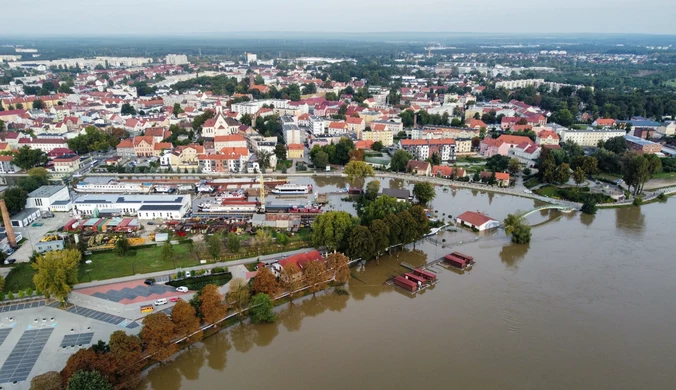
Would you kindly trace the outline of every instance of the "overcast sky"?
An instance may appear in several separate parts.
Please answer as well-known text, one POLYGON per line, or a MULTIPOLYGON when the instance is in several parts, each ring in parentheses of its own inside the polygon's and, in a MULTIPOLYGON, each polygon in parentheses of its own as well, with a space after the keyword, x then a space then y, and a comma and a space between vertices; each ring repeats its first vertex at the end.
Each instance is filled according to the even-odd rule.
POLYGON ((216 0, 4 0, 1 7, 3 15, 0 25, 0 35, 87 35, 217 33, 244 31, 398 32, 436 32, 542 33, 643 33, 676 34, 676 0, 444 0, 347 0, 331 1, 309 0, 256 0, 252 1, 216 0))

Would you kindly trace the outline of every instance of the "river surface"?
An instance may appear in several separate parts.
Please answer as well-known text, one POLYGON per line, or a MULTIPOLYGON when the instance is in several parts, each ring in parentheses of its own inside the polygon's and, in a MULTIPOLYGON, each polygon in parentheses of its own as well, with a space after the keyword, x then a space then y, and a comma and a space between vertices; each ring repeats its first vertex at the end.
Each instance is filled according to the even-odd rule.
MULTIPOLYGON (((326 292, 280 308, 276 324, 257 326, 246 324, 233 326, 180 354, 171 362, 151 369, 139 389, 189 389, 226 388, 255 389, 378 389, 461 388, 484 389, 676 389, 676 242, 676 199, 672 198, 667 203, 601 211, 595 216, 542 211, 527 218, 534 226, 530 245, 513 245, 501 230, 480 234, 467 231, 447 232, 360 269, 354 268, 348 297, 326 292), (418 266, 455 250, 470 254, 478 261, 473 270, 460 274, 438 265, 432 268, 439 276, 438 284, 414 296, 382 283, 391 276, 403 273, 402 260, 418 266)), ((432 205, 441 219, 468 210, 479 210, 500 220, 514 210, 528 210, 540 205, 529 199, 465 190, 443 192, 440 188, 432 205)), ((334 178, 318 180, 319 193, 336 190, 345 184, 334 178)), ((332 208, 351 209, 338 195, 330 197, 332 208)), ((408 187, 410 183, 386 179, 382 186, 408 187)))

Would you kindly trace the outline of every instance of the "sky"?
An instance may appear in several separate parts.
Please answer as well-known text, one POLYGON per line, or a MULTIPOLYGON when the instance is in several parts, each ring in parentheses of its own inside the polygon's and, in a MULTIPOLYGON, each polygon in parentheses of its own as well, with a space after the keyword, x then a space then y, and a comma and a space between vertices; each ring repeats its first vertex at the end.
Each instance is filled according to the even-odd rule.
POLYGON ((225 37, 232 32, 284 31, 296 32, 446 32, 521 33, 543 34, 552 33, 619 33, 676 34, 676 23, 672 20, 676 12, 676 0, 454 0, 349 0, 331 1, 309 0, 263 0, 247 1, 223 0, 4 0, 1 8, 4 15, 0 24, 0 36, 56 36, 149 35, 212 34, 225 37))

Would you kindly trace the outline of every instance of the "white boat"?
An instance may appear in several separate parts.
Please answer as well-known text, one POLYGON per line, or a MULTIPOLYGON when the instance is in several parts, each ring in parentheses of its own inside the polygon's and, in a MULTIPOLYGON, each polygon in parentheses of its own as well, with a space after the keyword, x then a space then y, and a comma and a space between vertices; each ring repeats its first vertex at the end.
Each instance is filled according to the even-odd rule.
POLYGON ((311 185, 286 184, 281 185, 277 185, 271 192, 272 194, 281 195, 291 195, 308 194, 313 190, 311 185))
POLYGON ((201 193, 209 192, 209 193, 214 191, 214 187, 204 184, 199 186, 198 185, 197 191, 201 193))
POLYGON ((175 188, 171 186, 163 185, 158 185, 160 186, 155 186, 155 192, 160 193, 171 193, 175 191, 175 188))
POLYGON ((224 193, 216 198, 216 200, 220 202, 227 201, 246 200, 247 197, 246 197, 245 193, 241 190, 234 192, 230 192, 224 193))
POLYGON ((257 207, 255 202, 236 204, 222 204, 214 203, 206 202, 208 203, 203 203, 198 206, 200 212, 226 213, 249 212, 255 212, 257 207))
POLYGON ((180 191, 190 191, 194 190, 194 186, 191 184, 181 184, 177 186, 177 189, 180 191))

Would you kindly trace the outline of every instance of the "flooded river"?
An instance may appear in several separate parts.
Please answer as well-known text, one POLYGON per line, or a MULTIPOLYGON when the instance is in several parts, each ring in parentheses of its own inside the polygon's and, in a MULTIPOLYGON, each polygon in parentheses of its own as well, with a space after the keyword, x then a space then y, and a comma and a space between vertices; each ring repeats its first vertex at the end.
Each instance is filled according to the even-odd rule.
MULTIPOLYGON (((140 388, 169 390, 194 388, 399 389, 421 388, 598 389, 675 388, 676 376, 673 366, 676 359, 676 260, 673 233, 676 229, 676 198, 665 204, 601 211, 595 216, 544 211, 530 216, 528 221, 535 226, 530 245, 512 245, 502 230, 490 233, 448 232, 375 263, 354 270, 348 296, 320 294, 281 308, 276 324, 261 326, 237 325, 180 354, 174 361, 150 370, 140 388), (477 262, 473 270, 462 275, 438 266, 431 268, 438 273, 440 283, 413 297, 383 283, 388 277, 405 272, 399 263, 403 261, 418 265, 445 255, 454 249, 474 256, 477 262)), ((439 192, 432 206, 442 218, 477 209, 499 220, 515 210, 525 211, 537 206, 533 200, 464 190, 439 192)), ((320 193, 342 187, 333 179, 318 181, 320 193)), ((335 197, 330 198, 333 208, 348 208, 335 197)), ((404 182, 384 180, 384 186, 408 186, 404 182)))

